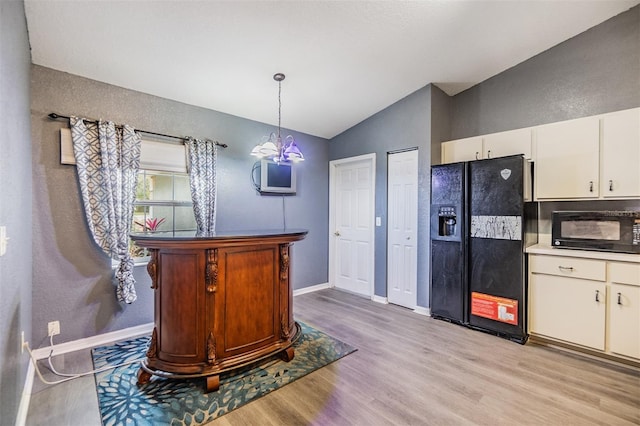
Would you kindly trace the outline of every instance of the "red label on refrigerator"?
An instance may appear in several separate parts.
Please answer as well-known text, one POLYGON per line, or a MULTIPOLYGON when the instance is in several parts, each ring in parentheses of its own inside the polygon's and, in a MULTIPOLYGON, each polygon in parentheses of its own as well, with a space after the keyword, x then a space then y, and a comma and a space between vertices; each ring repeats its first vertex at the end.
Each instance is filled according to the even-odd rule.
POLYGON ((474 292, 471 293, 471 314, 474 315, 514 325, 518 325, 518 301, 510 299, 474 292))

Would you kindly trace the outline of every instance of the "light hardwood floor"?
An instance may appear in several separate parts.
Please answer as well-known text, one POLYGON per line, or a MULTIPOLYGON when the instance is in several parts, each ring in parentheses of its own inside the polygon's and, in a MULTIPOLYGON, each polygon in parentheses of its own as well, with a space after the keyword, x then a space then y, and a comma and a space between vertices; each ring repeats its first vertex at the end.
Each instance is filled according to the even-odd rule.
MULTIPOLYGON (((294 297, 295 318, 359 348, 356 352, 338 361, 214 421, 218 425, 587 425, 640 425, 640 372, 635 369, 529 343, 523 346, 494 336, 416 314, 401 307, 376 303, 364 298, 330 289, 294 297)), ((26 425, 100 425, 93 377, 86 377, 72 382, 54 386, 38 386, 34 389, 26 425)), ((88 350, 55 359, 57 369, 78 370, 92 368, 88 350)))

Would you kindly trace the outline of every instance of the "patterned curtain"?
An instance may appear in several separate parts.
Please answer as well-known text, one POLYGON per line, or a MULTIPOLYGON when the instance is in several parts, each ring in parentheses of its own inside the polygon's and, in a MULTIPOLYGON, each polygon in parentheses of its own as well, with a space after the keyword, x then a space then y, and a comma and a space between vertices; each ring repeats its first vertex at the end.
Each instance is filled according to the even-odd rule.
POLYGON ((190 187, 195 217, 198 228, 197 235, 211 235, 215 234, 216 211, 216 175, 217 147, 214 141, 208 140, 200 140, 189 137, 186 141, 188 151, 190 187))
POLYGON ((137 297, 134 285, 133 270, 134 263, 129 253, 129 236, 132 220, 140 155, 141 139, 131 126, 126 125, 117 128, 112 122, 85 123, 82 118, 71 117, 71 130, 79 180, 87 221, 94 240, 112 259, 119 261, 119 265, 115 275, 117 300, 131 304, 137 297))

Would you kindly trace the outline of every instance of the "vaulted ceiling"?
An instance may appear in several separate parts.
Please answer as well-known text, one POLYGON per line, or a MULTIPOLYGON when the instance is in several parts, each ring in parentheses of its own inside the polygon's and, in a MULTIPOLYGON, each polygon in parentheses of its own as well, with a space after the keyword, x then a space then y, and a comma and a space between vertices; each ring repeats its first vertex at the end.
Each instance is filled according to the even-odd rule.
POLYGON ((278 87, 272 76, 279 71, 287 75, 282 85, 282 126, 321 137, 331 138, 429 83, 434 83, 450 95, 454 95, 566 40, 638 4, 640 0, 552 0, 548 1, 532 0, 312 1, 124 0, 24 0, 33 63, 123 87, 267 123, 277 124, 278 87))

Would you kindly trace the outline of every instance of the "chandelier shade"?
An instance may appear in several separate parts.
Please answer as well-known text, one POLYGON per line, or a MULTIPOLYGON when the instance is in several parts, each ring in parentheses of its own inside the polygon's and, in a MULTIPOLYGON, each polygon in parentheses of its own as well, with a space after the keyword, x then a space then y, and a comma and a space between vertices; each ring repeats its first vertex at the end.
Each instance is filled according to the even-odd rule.
POLYGON ((269 159, 279 164, 284 163, 297 162, 304 161, 304 157, 296 143, 292 135, 285 136, 284 143, 281 136, 281 82, 285 79, 285 75, 281 73, 276 73, 273 77, 278 83, 278 123, 277 134, 273 132, 267 137, 263 137, 262 141, 254 147, 250 154, 257 157, 262 158, 269 159))

